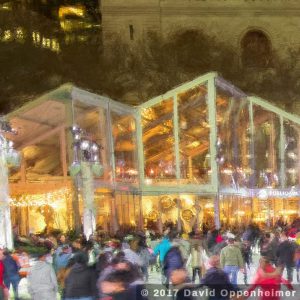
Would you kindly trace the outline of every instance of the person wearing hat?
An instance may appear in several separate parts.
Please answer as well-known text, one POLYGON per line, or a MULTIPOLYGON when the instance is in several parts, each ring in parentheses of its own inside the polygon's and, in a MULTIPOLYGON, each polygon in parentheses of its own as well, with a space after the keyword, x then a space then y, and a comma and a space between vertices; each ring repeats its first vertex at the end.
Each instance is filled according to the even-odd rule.
POLYGON ((28 290, 33 300, 56 300, 57 298, 58 287, 57 280, 55 273, 51 265, 46 261, 48 253, 45 249, 39 256, 38 261, 31 269, 28 275, 28 290))
POLYGON ((228 238, 227 243, 228 245, 221 250, 220 257, 220 261, 222 269, 227 273, 229 277, 232 284, 237 285, 237 274, 240 269, 243 273, 244 271, 244 262, 241 251, 238 246, 237 247, 234 243, 235 240, 232 238, 228 238))

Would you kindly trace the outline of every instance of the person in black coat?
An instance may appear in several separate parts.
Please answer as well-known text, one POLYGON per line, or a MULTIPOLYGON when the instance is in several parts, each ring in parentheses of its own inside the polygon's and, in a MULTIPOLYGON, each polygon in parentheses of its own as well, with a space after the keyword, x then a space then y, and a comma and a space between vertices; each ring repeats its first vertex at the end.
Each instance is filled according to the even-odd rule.
POLYGON ((212 292, 209 296, 208 300, 229 300, 231 292, 237 292, 238 290, 236 286, 232 285, 227 274, 219 267, 220 263, 219 256, 212 256, 209 260, 210 269, 207 271, 201 281, 199 288, 205 286, 209 288, 212 292))
POLYGON ((168 286, 170 278, 171 273, 175 270, 182 269, 184 266, 184 261, 180 250, 179 247, 175 246, 174 246, 170 248, 166 254, 164 259, 163 266, 164 275, 166 278, 166 285, 168 286))
POLYGON ((15 297, 16 300, 20 299, 19 298, 18 291, 18 286, 20 282, 21 278, 20 279, 19 273, 20 267, 10 254, 8 251, 4 251, 4 257, 3 261, 4 267, 4 280, 3 280, 5 285, 9 290, 10 286, 11 285, 12 285, 15 297))
POLYGON ((147 296, 145 296, 145 287, 142 281, 137 281, 135 271, 130 269, 128 270, 114 270, 111 272, 99 283, 102 293, 99 299, 102 300, 148 300, 147 296))
POLYGON ((96 273, 95 269, 87 266, 88 258, 86 254, 78 252, 74 257, 74 264, 65 280, 64 300, 69 300, 81 298, 85 300, 93 300, 97 297, 96 280, 96 273))
POLYGON ((286 233, 282 233, 280 237, 280 241, 281 241, 277 249, 277 256, 278 260, 277 261, 278 266, 281 266, 283 271, 285 267, 287 271, 287 276, 289 281, 292 282, 293 278, 293 269, 295 265, 294 259, 296 248, 296 246, 294 242, 288 240, 286 233))

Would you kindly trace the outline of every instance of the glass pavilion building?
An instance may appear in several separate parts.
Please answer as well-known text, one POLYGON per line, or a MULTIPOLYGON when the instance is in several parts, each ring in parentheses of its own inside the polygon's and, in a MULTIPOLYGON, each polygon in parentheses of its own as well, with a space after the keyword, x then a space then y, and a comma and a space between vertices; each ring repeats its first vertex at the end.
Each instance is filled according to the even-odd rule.
MULTIPOLYGON (((192 81, 179 86, 136 107, 131 107, 102 96, 96 95, 67 84, 33 101, 8 115, 12 125, 20 131, 18 135, 10 137, 23 154, 21 169, 10 171, 10 186, 12 198, 12 221, 20 227, 22 222, 27 225, 20 229, 23 233, 41 230, 50 219, 54 228, 70 228, 73 215, 69 213, 74 203, 74 187, 67 168, 72 164, 72 140, 69 127, 76 123, 104 148, 100 152, 104 172, 102 176, 94 177, 94 203, 98 228, 114 231, 123 227, 155 228, 161 231, 165 223, 177 224, 178 228, 188 231, 203 224, 245 224, 251 220, 270 226, 280 217, 292 220, 300 215, 299 163, 300 151, 300 117, 291 114, 257 97, 250 97, 214 73, 209 73, 192 81)), ((83 207, 85 202, 79 198, 83 207)))

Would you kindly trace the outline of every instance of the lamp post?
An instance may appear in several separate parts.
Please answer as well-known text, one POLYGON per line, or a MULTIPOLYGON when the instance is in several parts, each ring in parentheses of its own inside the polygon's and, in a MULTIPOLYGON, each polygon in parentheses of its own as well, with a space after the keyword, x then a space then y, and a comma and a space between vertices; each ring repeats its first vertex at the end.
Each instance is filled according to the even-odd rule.
POLYGON ((101 176, 103 173, 103 166, 101 165, 99 156, 102 146, 99 145, 89 137, 88 133, 83 130, 77 125, 72 125, 71 131, 73 138, 73 161, 69 169, 71 177, 76 177, 76 191, 78 194, 80 187, 84 206, 83 215, 83 230, 87 239, 96 231, 96 225, 94 201, 94 181, 93 183, 94 176, 101 176))
POLYGON ((8 133, 15 134, 17 133, 3 117, 0 117, 0 247, 5 247, 9 249, 13 249, 13 239, 11 222, 10 207, 9 187, 8 174, 8 166, 19 166, 20 162, 20 156, 18 152, 13 148, 13 142, 5 138, 4 133, 8 133))

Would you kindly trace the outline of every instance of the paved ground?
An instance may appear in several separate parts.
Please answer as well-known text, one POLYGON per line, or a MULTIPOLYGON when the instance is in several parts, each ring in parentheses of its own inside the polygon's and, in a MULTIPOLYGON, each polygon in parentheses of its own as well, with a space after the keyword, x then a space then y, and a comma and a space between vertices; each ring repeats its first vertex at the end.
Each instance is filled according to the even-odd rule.
MULTIPOLYGON (((167 292, 163 291, 160 284, 161 280, 160 274, 155 271, 151 271, 149 278, 149 283, 147 286, 149 289, 149 295, 151 299, 173 299, 167 292), (163 295, 167 295, 164 298, 163 295)), ((27 289, 27 282, 26 278, 21 280, 19 288, 19 292, 22 300, 30 299, 27 289)), ((293 285, 296 290, 296 294, 292 295, 287 295, 280 299, 284 300, 293 299, 300 300, 300 285, 296 283, 296 275, 294 271, 294 276, 293 285)), ((254 254, 254 263, 249 270, 249 274, 250 282, 253 277, 257 268, 259 256, 254 254)), ((240 273, 238 277, 238 283, 242 285, 244 284, 243 278, 243 274, 240 273)), ((256 297, 252 297, 251 300, 260 299, 256 297)), ((203 296, 197 299, 206 299, 203 296)), ((14 299, 13 295, 11 295, 11 299, 14 299)), ((284 272, 284 276, 286 279, 286 275, 284 272)), ((284 292, 287 289, 283 288, 284 292)))

